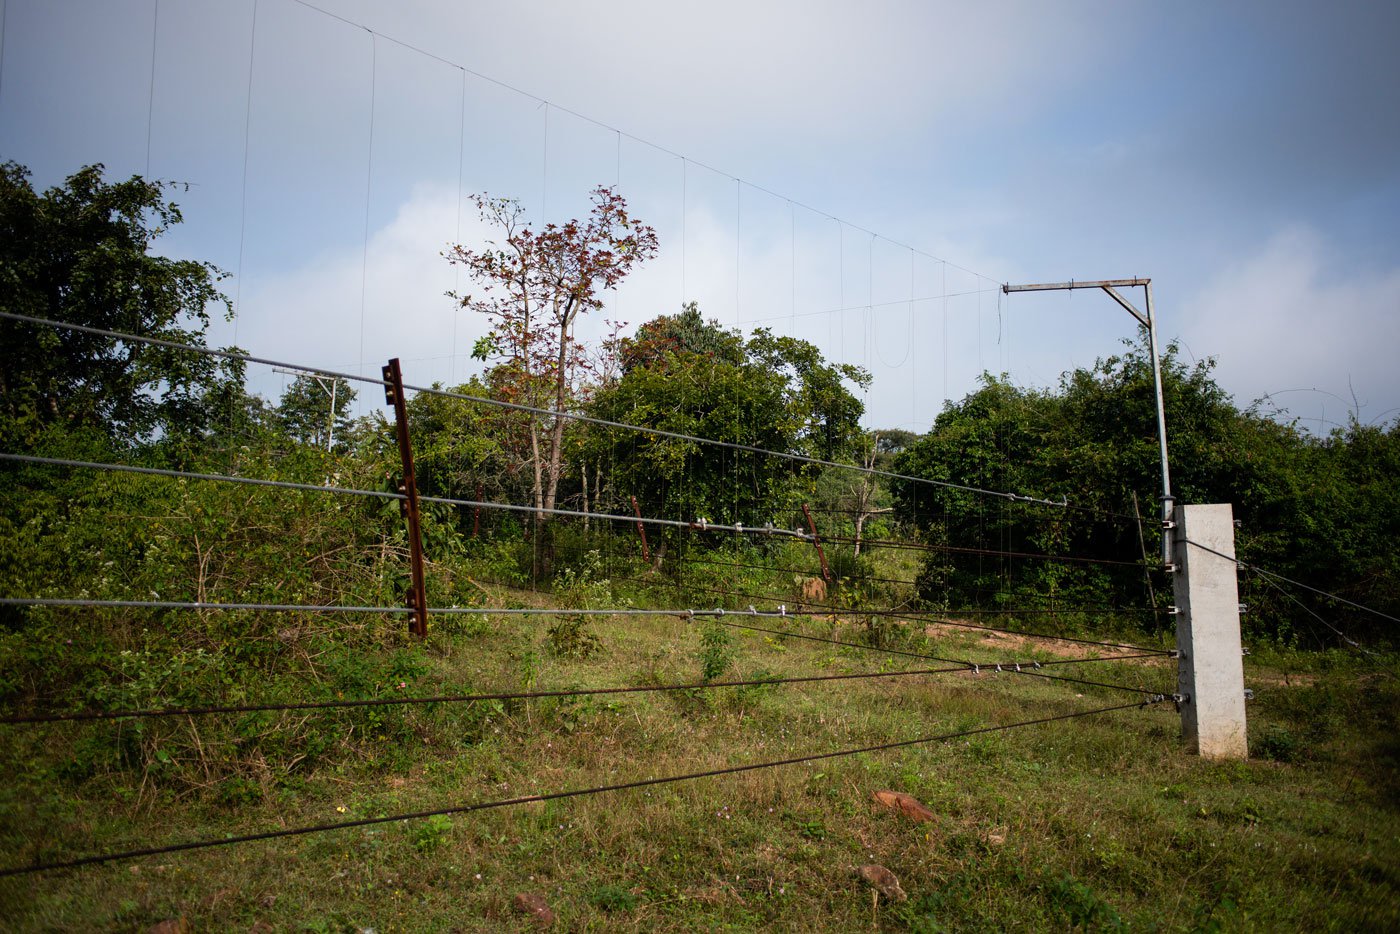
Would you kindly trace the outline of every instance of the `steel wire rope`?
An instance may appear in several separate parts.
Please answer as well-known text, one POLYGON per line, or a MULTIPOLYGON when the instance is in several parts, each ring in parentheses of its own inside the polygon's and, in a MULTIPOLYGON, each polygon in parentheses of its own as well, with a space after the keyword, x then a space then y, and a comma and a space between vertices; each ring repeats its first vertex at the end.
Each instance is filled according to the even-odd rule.
MULTIPOLYGON (((1046 660, 1020 659, 979 662, 873 646, 725 620, 726 615, 779 618, 825 614, 760 611, 686 610, 491 608, 445 608, 436 612, 454 611, 469 615, 563 615, 662 616, 689 619, 708 617, 733 628, 932 661, 948 662, 955 667, 827 675, 776 677, 731 681, 554 690, 318 701, 101 711, 0 715, 0 725, 110 720, 134 718, 434 704, 635 693, 869 679, 963 672, 1034 673, 1045 667, 1159 657, 1169 653, 1155 652, 1134 655, 1046 660)), ((1132 686, 1038 673, 1038 677, 1144 694, 1156 692, 1132 686)), ((71 601, 49 601, 40 605, 71 605, 71 601)), ((204 603, 200 608, 219 608, 204 603)))
MULTIPOLYGON (((905 541, 862 538, 862 547, 881 547, 897 550, 934 552, 1015 558, 1046 560, 1102 565, 1140 567, 1141 561, 1026 552, 1010 550, 976 548, 968 546, 938 545, 905 541)), ((841 544, 855 544, 856 538, 845 536, 824 536, 823 541, 841 544)))
POLYGON ((1162 695, 1151 695, 1143 701, 1077 711, 1030 720, 827 752, 634 781, 452 806, 393 815, 336 822, 143 848, 30 865, 0 868, 0 877, 10 877, 156 855, 390 823, 484 810, 529 803, 563 799, 728 775, 921 745, 1132 709, 1145 709, 1169 699, 1162 695))
MULTIPOLYGON (((392 492, 217 474, 34 456, 0 452, 0 461, 101 470, 216 482, 223 482, 311 492, 319 492, 397 500, 407 499, 405 494, 392 492)), ((737 523, 733 525, 667 519, 656 517, 641 517, 555 508, 546 508, 488 501, 469 500, 444 497, 420 496, 418 502, 578 518, 583 517, 612 521, 745 534, 786 537, 806 540, 808 535, 800 531, 737 523)))
MULTIPOLYGON (((1083 639, 1047 633, 992 627, 939 618, 931 613, 921 615, 911 611, 843 608, 830 605, 817 604, 812 611, 786 610, 786 616, 828 616, 832 615, 877 616, 963 628, 1081 644, 1136 650, 1166 656, 1173 654, 1171 650, 1160 650, 1132 644, 1083 639)), ((665 586, 693 591, 747 599, 770 600, 770 596, 712 588, 689 586, 683 588, 679 583, 664 581, 651 581, 637 578, 619 577, 613 579, 656 587, 665 586)), ((986 615, 993 615, 1000 611, 988 610, 986 615)), ((968 613, 972 611, 963 610, 950 612, 968 613)))
MULTIPOLYGON (((427 387, 404 383, 404 390, 447 398, 452 398, 502 409, 561 418, 577 422, 769 456, 794 462, 851 471, 1027 504, 1064 509, 1104 517, 1131 520, 1129 516, 1069 503, 1066 498, 1058 501, 1007 491, 1001 491, 870 468, 795 453, 771 450, 752 445, 717 440, 645 426, 633 425, 573 412, 561 412, 433 387, 427 387)), ((10 312, 0 311, 0 319, 72 330, 127 341, 132 341, 254 364, 288 368, 335 378, 382 386, 387 385, 383 379, 256 356, 234 351, 192 345, 10 312)))
POLYGON ((1246 562, 1220 551, 1190 539, 1182 539, 1185 543, 1230 561, 1242 567, 1268 577, 1274 578, 1292 585, 1393 622, 1400 623, 1400 618, 1388 614, 1340 596, 1246 562))
MULTIPOLYGON (((25 725, 66 722, 92 722, 124 719, 337 709, 355 709, 368 707, 471 703, 498 700, 523 700, 637 693, 650 693, 903 677, 963 673, 982 674, 1005 673, 1035 674, 1039 677, 1149 695, 1157 692, 1125 685, 1044 674, 1038 670, 1048 667, 1158 656, 1152 655, 1041 660, 1009 660, 952 664, 948 667, 819 675, 795 676, 671 684, 464 694, 264 703, 186 707, 97 710, 0 715, 0 725, 25 725)), ((780 630, 757 629, 762 632, 798 637, 798 635, 780 630)), ((661 615, 685 616, 672 610, 661 615)), ((913 657, 941 660, 933 656, 917 655, 913 657)))
MULTIPOLYGON (((1056 608, 1051 606, 1031 609, 1004 609, 980 607, 957 609, 951 609, 945 612, 996 615, 1023 615, 1086 612, 1111 613, 1162 613, 1160 608, 1150 607, 1074 606, 1056 608)), ((689 558, 686 563, 705 565, 815 576, 819 574, 817 570, 723 561, 703 558, 689 558)), ((858 583, 872 582, 905 585, 913 585, 918 582, 911 579, 858 576, 851 579, 858 583)), ((1004 593, 1008 596, 1021 596, 1013 593, 1004 593)))
POLYGON ((824 675, 763 678, 740 680, 598 688, 592 688, 358 699, 171 708, 158 708, 106 711, 84 711, 0 716, 0 724, 11 725, 185 716, 396 706, 472 703, 488 701, 558 698, 609 694, 646 693, 832 681, 854 680, 952 673, 969 670, 965 665, 947 667, 824 675))

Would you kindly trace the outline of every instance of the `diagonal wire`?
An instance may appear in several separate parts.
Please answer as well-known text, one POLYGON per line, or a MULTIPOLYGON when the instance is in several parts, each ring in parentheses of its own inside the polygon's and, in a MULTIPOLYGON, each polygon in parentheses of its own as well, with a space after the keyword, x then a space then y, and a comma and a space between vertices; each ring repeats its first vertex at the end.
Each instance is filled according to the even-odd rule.
POLYGON ((627 782, 439 808, 393 815, 291 828, 124 851, 0 869, 0 877, 17 876, 157 855, 404 821, 446 815, 468 813, 535 802, 549 801, 735 774, 947 741, 972 736, 1133 709, 1143 709, 1166 700, 1160 695, 1153 695, 1143 701, 1078 711, 1014 723, 979 728, 835 751, 627 782))
MULTIPOLYGON (((433 387, 404 384, 404 389, 503 409, 566 419, 576 422, 768 456, 792 462, 852 471, 1008 500, 1012 502, 1058 508, 1098 515, 1116 515, 1097 510, 1034 496, 988 489, 892 472, 787 452, 775 451, 752 445, 723 441, 655 428, 628 424, 567 411, 561 412, 433 387)), ((254 356, 237 352, 197 346, 26 315, 0 311, 0 319, 72 330, 120 340, 147 344, 261 365, 278 366, 340 379, 387 386, 382 379, 254 356)))

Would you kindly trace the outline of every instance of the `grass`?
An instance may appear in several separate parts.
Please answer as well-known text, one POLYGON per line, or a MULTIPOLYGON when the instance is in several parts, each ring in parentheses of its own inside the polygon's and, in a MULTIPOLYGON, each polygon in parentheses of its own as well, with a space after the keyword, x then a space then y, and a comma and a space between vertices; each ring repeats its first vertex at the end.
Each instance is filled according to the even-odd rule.
MULTIPOLYGON (((1036 930, 1263 931, 1285 929, 1393 930, 1400 926, 1400 748, 1396 681, 1346 656, 1311 656, 1271 649, 1248 659, 1253 759, 1215 764, 1185 754, 1170 704, 835 759, 631 790, 175 854, 0 880, 0 916, 6 930, 144 930, 164 919, 184 917, 198 930, 489 931, 534 927, 512 902, 523 891, 545 896, 561 930, 1036 930), (898 875, 910 901, 876 904, 854 868, 874 861, 898 875), (881 788, 913 793, 937 818, 918 824, 871 801, 881 788)), ((243 777, 244 785, 177 783, 150 764, 66 774, 62 766, 96 733, 135 729, 114 724, 13 727, 1 731, 0 836, 12 866, 35 856, 67 856, 376 816, 698 771, 1010 723, 1131 701, 1131 694, 989 672, 762 687, 422 707, 374 721, 364 715, 291 712, 257 721, 264 732, 323 715, 356 731, 356 743, 322 755, 313 767, 250 768, 238 743, 200 749, 211 775, 243 777)), ((920 667, 919 661, 786 637, 711 628, 677 618, 589 617, 601 651, 577 658, 551 652, 547 617, 468 618, 430 636, 412 692, 666 683, 920 667)), ((888 634, 901 648, 982 661, 1063 657, 1068 645, 1014 643, 969 631, 888 634)), ((1064 673, 1170 691, 1174 662, 1154 660, 1076 665, 1064 673)), ((804 631, 858 642, 863 625, 810 620, 804 631)), ((501 595, 520 605, 541 604, 545 597, 520 591, 501 595)), ((176 723, 191 750, 204 726, 176 723)))

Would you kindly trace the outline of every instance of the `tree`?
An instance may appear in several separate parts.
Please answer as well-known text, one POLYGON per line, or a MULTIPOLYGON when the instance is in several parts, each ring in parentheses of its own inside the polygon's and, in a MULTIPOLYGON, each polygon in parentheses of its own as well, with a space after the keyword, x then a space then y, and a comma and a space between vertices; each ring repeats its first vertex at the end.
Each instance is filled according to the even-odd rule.
MULTIPOLYGON (((0 309, 13 313, 203 347, 211 307, 222 306, 228 318, 232 307, 215 285, 225 275, 210 263, 151 255, 152 243, 182 218, 178 205, 164 197, 169 184, 135 177, 123 182, 105 183, 101 164, 85 167, 42 195, 32 188, 28 170, 11 161, 0 167, 0 309)), ((6 440, 25 441, 52 425, 92 430, 120 444, 197 434, 241 391, 242 365, 201 354, 42 325, 0 319, 0 411, 6 440)))
POLYGON ((350 427, 349 409, 357 394, 346 379, 301 374, 283 392, 277 410, 278 421, 283 431, 293 439, 302 443, 331 450, 338 435, 343 441, 350 427))
POLYGON ((550 417, 527 413, 524 420, 533 477, 533 500, 541 520, 554 508, 563 467, 565 412, 593 364, 573 334, 579 316, 603 308, 601 293, 617 287, 636 265, 654 256, 658 250, 655 230, 630 218, 625 200, 611 188, 599 187, 592 192, 592 209, 587 219, 533 230, 526 224, 524 209, 517 200, 474 195, 482 219, 498 231, 503 240, 478 251, 457 245, 447 254, 449 261, 463 264, 485 294, 456 296, 464 309, 486 315, 493 324, 489 335, 475 348, 478 358, 499 360, 488 380, 505 400, 551 411, 550 417))
MULTIPOLYGON (((659 317, 640 326, 634 339, 622 342, 623 375, 613 384, 600 388, 589 404, 590 414, 612 421, 760 448, 777 453, 829 457, 850 455, 861 436, 859 421, 864 406, 845 384, 863 385, 869 377, 859 368, 826 363, 816 346, 759 329, 747 342, 738 331, 724 329, 715 321, 705 322, 692 302, 677 315, 659 317)), ((805 471, 799 462, 763 453, 709 447, 696 442, 619 429, 589 430, 587 448, 592 461, 603 466, 624 499, 634 494, 647 514, 730 523, 777 519, 792 505, 798 476, 816 477, 818 470, 805 471)))

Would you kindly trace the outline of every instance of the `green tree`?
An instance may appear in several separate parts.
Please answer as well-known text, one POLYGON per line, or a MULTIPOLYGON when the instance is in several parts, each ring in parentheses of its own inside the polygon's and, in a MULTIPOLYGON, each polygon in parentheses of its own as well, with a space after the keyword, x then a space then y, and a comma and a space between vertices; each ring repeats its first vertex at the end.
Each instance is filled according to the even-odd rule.
MULTIPOLYGON (((213 307, 232 317, 231 306, 215 285, 224 275, 212 264, 151 254, 153 242, 182 218, 178 205, 166 199, 168 184, 135 177, 123 182, 105 182, 101 165, 88 166, 71 175, 62 186, 36 193, 26 169, 12 162, 0 166, 0 308, 7 312, 202 347, 213 307)), ((241 391, 242 366, 202 354, 126 341, 119 338, 0 319, 0 409, 6 441, 26 443, 50 425, 92 430, 120 444, 203 432, 241 391)))
MULTIPOLYGON (((868 378, 859 368, 828 364, 813 345, 759 330, 746 342, 739 333, 703 320, 692 303, 676 316, 662 316, 639 327, 636 338, 622 343, 623 376, 597 391, 589 412, 603 419, 784 453, 828 457, 848 454, 861 436, 859 421, 864 406, 845 384, 863 385, 868 378)), ((646 514, 725 523, 771 521, 789 512, 799 477, 815 478, 820 470, 803 470, 797 462, 767 454, 712 447, 695 442, 618 429, 589 430, 586 443, 589 459, 607 473, 622 501, 635 494, 646 514)))
MULTIPOLYGON (((997 604, 1028 597, 1089 603, 1141 603, 1145 597, 1142 568, 1006 558, 967 553, 966 549, 1040 553, 1131 562, 1141 559, 1143 548, 1133 513, 1135 495, 1144 515, 1142 530, 1150 556, 1159 531, 1151 518, 1161 487, 1151 367, 1144 348, 1133 344, 1127 353, 1098 361, 1094 368, 1065 373, 1057 390, 1030 390, 988 374, 974 393, 944 409, 929 434, 896 456, 896 471, 932 480, 1070 504, 1069 510, 955 489, 897 480, 895 490, 905 514, 912 515, 932 543, 949 549, 930 554, 924 598, 934 603, 997 604)), ((1212 378, 1210 360, 1187 367, 1171 346, 1163 356, 1162 372, 1175 493, 1181 503, 1234 502, 1238 516, 1251 521, 1261 517, 1263 503, 1287 487, 1278 470, 1283 449, 1299 447, 1296 433, 1264 418, 1240 412, 1212 378)))
POLYGON ((279 402, 276 415, 281 428, 289 436, 300 443, 331 450, 338 438, 343 448, 351 423, 349 412, 357 393, 345 379, 303 374, 297 376, 284 391, 279 402))

